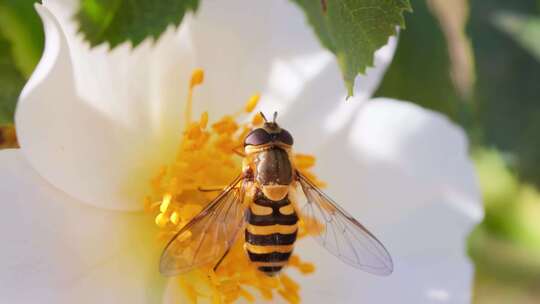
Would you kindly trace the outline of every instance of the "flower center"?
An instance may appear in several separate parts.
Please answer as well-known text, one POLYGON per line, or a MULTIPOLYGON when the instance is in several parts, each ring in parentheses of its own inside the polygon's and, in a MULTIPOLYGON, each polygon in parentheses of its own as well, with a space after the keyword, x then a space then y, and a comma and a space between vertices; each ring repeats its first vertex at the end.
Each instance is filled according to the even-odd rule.
MULTIPOLYGON (((144 200, 145 210, 153 216, 155 223, 159 228, 158 239, 162 247, 169 240, 210 202, 220 192, 210 191, 201 191, 202 188, 211 189, 222 189, 241 173, 242 156, 237 152, 242 150, 244 139, 251 129, 262 124, 263 120, 260 114, 251 114, 256 107, 259 100, 259 95, 253 95, 238 114, 224 116, 209 126, 208 112, 202 113, 198 120, 192 120, 192 98, 195 87, 202 84, 204 77, 203 70, 195 70, 192 75, 186 108, 186 123, 175 160, 171 164, 163 165, 150 181, 152 192, 144 200), (249 122, 239 123, 239 118, 251 116, 249 122)), ((260 272, 249 261, 243 248, 244 238, 242 232, 231 250, 215 272, 211 267, 203 267, 179 276, 178 281, 187 298, 194 303, 203 298, 209 299, 216 303, 230 303, 242 297, 251 302, 255 300, 253 291, 258 291, 266 300, 271 300, 276 293, 292 304, 300 301, 298 284, 284 273, 276 277, 270 277, 260 272)), ((295 154, 294 160, 295 166, 306 174, 312 176, 307 170, 314 166, 315 158, 309 155, 295 154)), ((288 265, 307 275, 315 270, 311 263, 302 262, 297 255, 292 255, 288 265)), ((300 222, 300 237, 305 235, 300 222)))

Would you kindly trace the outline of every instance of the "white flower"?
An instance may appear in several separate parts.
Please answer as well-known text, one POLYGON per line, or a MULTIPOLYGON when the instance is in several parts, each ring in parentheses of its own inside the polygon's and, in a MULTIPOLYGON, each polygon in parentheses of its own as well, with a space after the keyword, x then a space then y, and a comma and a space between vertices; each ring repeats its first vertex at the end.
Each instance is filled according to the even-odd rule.
POLYGON ((0 254, 0 303, 154 303, 174 301, 174 289, 165 290, 166 280, 158 274, 157 257, 161 250, 153 241, 156 229, 147 214, 140 212, 148 178, 174 154, 183 125, 183 110, 188 80, 194 66, 202 66, 207 71, 205 85, 196 93, 195 114, 208 109, 211 119, 236 111, 252 93, 262 90, 261 110, 280 112, 280 122, 296 136, 296 150, 315 154, 318 160, 317 175, 328 183, 327 192, 367 226, 385 243, 394 258, 395 273, 387 278, 376 277, 347 267, 310 240, 300 242, 297 250, 304 259, 314 261, 318 267, 314 276, 300 277, 302 298, 307 303, 469 303, 473 268, 466 254, 466 236, 482 216, 478 187, 468 155, 466 138, 462 130, 442 116, 409 103, 386 99, 369 100, 391 59, 396 43, 395 39, 376 53, 376 67, 357 80, 356 96, 345 103, 345 89, 333 56, 321 48, 299 9, 287 1, 209 1, 204 1, 198 14, 184 23, 178 31, 171 28, 154 44, 148 41, 134 50, 124 45, 108 53, 105 46, 90 51, 75 33, 75 26, 71 20, 74 4, 46 1, 37 8, 45 26, 46 48, 39 65, 24 89, 17 110, 16 121, 21 150, 0 150, 0 192, 4 206, 0 216, 0 238, 3 244, 0 254))

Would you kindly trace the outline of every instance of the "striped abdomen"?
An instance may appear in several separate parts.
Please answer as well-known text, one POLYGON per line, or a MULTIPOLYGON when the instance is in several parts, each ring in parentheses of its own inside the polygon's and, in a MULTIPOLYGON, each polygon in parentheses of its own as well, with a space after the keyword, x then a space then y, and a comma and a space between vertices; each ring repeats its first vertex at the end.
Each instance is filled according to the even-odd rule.
POLYGON ((245 233, 245 247, 251 261, 257 265, 259 270, 269 275, 273 275, 279 272, 287 263, 292 253, 297 234, 298 226, 298 217, 292 205, 287 196, 283 199, 279 201, 273 201, 264 196, 258 189, 252 203, 247 213, 247 218, 248 224, 245 233))

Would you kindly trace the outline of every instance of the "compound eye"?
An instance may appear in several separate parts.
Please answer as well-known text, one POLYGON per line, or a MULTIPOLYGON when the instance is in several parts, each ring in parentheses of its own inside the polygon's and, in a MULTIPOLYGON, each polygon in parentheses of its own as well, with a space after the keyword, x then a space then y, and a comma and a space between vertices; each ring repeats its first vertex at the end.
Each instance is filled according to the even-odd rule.
POLYGON ((282 129, 280 133, 278 134, 276 139, 281 142, 288 145, 293 145, 293 141, 294 142, 292 135, 287 131, 288 130, 282 129))
POLYGON ((265 144, 271 141, 271 136, 263 129, 261 127, 250 132, 247 136, 244 142, 244 145, 260 145, 265 144))

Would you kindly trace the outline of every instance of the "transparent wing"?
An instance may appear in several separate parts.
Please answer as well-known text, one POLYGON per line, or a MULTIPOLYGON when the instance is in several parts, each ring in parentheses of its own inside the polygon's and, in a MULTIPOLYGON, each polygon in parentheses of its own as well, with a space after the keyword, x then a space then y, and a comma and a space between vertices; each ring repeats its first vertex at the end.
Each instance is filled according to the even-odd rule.
POLYGON ((314 236, 321 245, 334 255, 346 263, 354 267, 376 275, 390 275, 393 271, 393 264, 392 259, 382 243, 370 232, 354 218, 339 206, 298 171, 297 175, 304 193, 308 201, 302 209, 303 220, 308 228, 318 231, 314 236))
POLYGON ((242 176, 239 176, 217 197, 211 202, 196 216, 177 233, 166 246, 162 254, 160 262, 160 271, 163 275, 170 276, 174 276, 191 270, 196 267, 215 262, 221 258, 234 243, 239 232, 244 224, 244 214, 245 208, 243 203, 245 191, 245 186, 242 176))

